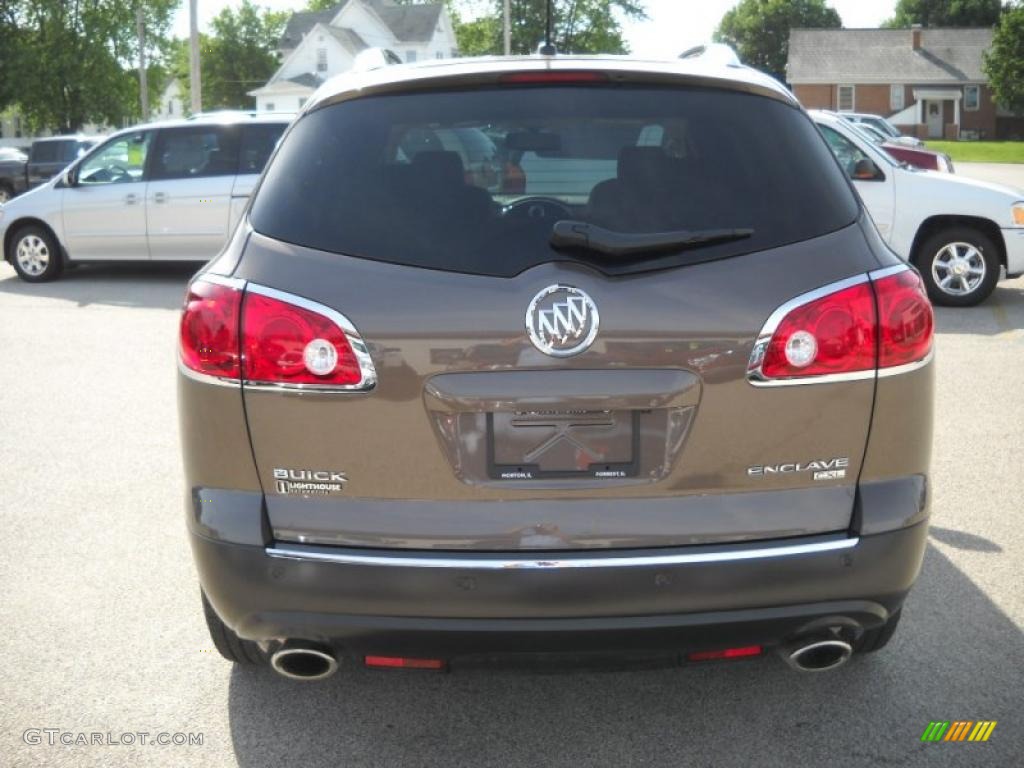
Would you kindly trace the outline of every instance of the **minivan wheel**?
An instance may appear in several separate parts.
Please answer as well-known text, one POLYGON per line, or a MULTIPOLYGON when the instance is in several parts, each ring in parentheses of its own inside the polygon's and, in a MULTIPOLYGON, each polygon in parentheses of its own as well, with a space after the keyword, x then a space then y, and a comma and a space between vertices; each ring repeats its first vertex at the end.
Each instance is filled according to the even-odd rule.
POLYGON ((215 647, 222 657, 232 662, 247 665, 263 663, 264 656, 258 645, 254 642, 242 639, 223 623, 210 604, 205 594, 201 592, 203 610, 210 636, 215 647))
POLYGON ((8 186, 4 184, 0 184, 0 206, 8 202, 12 199, 13 195, 12 190, 8 186))
POLYGON ((51 233, 42 227, 33 225, 19 229, 10 242, 8 257, 19 277, 28 282, 43 282, 55 279, 62 272, 63 263, 59 247, 51 233))
POLYGON ((951 306, 973 306, 985 300, 993 291, 1000 275, 1000 265, 997 248, 990 238, 978 230, 968 227, 951 227, 935 233, 923 242, 915 255, 914 261, 924 280, 930 299, 936 304, 951 306))
POLYGON ((900 620, 901 612, 896 610, 882 626, 865 631, 855 647, 856 653, 871 653, 880 650, 886 646, 894 635, 900 620))

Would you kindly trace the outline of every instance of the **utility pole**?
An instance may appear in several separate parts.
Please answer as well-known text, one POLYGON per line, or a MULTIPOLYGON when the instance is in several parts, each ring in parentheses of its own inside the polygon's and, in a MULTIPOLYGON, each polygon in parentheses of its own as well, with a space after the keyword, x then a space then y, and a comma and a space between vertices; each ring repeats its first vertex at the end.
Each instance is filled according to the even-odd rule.
POLYGON ((149 102, 145 47, 145 24, 143 2, 137 2, 136 13, 136 23, 139 52, 139 75, 141 110, 141 121, 146 123, 149 119, 149 102))
POLYGON ((510 8, 511 0, 504 0, 504 53, 506 56, 511 55, 511 10, 510 8))
POLYGON ((200 48, 198 26, 197 0, 190 0, 189 8, 190 16, 190 77, 191 109, 193 115, 202 111, 201 77, 200 62, 200 48))

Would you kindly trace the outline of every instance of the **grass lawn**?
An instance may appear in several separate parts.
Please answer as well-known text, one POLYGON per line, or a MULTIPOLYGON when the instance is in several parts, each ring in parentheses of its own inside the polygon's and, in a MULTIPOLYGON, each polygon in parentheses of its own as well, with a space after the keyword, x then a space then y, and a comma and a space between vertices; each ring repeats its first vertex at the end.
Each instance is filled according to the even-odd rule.
POLYGON ((987 141, 947 141, 927 140, 926 149, 947 153, 954 162, 1022 163, 1024 163, 1024 141, 1007 141, 1003 142, 987 141))

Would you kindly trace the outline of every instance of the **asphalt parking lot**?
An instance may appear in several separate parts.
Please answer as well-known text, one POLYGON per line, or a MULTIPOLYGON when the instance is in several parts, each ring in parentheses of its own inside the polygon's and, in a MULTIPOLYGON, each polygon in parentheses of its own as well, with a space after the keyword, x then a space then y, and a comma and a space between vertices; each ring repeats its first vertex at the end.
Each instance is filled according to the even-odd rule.
POLYGON ((1024 459, 1024 279, 1003 283, 983 307, 938 312, 938 374, 932 533, 921 580, 907 603, 903 624, 889 648, 830 674, 799 675, 772 658, 666 670, 474 671, 450 675, 352 670, 320 684, 292 684, 265 670, 234 669, 213 653, 200 612, 196 579, 185 537, 173 374, 177 310, 190 269, 83 267, 52 284, 27 286, 3 263, 0 276, 0 559, 3 684, 0 699, 0 765, 483 766, 591 765, 614 766, 1020 765, 1024 734, 1024 589, 1024 541, 1020 477, 1024 459), (109 734, 203 733, 203 745, 84 745, 27 744, 26 729, 109 734), (918 739, 930 720, 998 720, 988 744, 924 744, 918 739))

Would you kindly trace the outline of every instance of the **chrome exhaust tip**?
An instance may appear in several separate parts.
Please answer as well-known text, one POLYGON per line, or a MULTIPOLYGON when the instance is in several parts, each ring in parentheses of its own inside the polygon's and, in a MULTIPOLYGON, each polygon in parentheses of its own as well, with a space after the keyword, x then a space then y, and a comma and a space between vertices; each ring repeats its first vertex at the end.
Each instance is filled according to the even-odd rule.
POLYGON ((783 657, 792 668, 802 672, 821 672, 835 669, 845 664, 850 658, 853 652, 852 646, 846 641, 835 638, 819 638, 812 640, 799 640, 787 647, 783 652, 783 657))
POLYGON ((270 660, 271 667, 282 676, 295 680, 308 681, 324 680, 335 673, 338 665, 335 656, 326 648, 309 644, 288 643, 271 655, 270 660))

